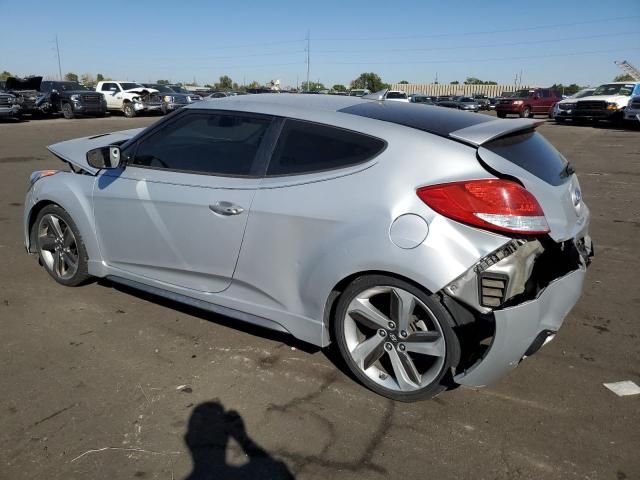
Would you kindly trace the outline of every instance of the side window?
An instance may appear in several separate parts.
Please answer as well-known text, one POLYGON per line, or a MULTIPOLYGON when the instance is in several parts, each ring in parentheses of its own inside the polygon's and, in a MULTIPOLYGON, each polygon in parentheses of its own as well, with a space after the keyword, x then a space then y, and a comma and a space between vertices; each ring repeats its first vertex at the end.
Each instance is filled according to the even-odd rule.
POLYGON ((103 83, 101 90, 104 91, 110 91, 110 88, 115 85, 111 83, 103 83))
POLYGON ((345 167, 363 162, 372 158, 385 148, 385 142, 379 139, 362 134, 334 127, 296 120, 286 120, 267 171, 268 176, 300 174, 345 167))
POLYGON ((134 158, 130 163, 139 166, 207 174, 237 176, 248 176, 254 174, 254 161, 264 135, 271 122, 269 118, 229 113, 195 113, 184 115, 161 128, 150 136, 139 142, 134 158))
POLYGON ((51 82, 47 81, 43 81, 42 83, 41 81, 40 91, 43 92, 50 92, 52 88, 51 87, 51 82))

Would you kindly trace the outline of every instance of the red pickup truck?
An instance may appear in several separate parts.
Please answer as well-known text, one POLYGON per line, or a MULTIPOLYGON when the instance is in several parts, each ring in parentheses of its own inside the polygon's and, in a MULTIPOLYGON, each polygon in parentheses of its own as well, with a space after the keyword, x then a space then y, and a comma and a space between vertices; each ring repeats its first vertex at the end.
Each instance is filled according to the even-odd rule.
POLYGON ((496 103, 495 107, 498 118, 504 118, 509 114, 514 114, 524 118, 531 118, 535 115, 543 115, 548 116, 549 112, 558 101, 563 100, 560 93, 549 88, 536 88, 534 89, 528 89, 517 91, 512 97, 499 99, 496 103))

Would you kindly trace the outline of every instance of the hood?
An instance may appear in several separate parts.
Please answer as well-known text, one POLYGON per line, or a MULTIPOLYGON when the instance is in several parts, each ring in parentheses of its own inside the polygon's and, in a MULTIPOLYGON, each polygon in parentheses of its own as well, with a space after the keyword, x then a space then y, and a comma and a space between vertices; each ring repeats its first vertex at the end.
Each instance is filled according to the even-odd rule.
POLYGON ((92 174, 95 174, 100 170, 90 166, 87 162, 86 155, 89 150, 116 144, 122 144, 144 130, 144 128, 138 128, 81 138, 60 142, 47 147, 49 151, 62 160, 82 169, 92 174))
POLYGON ((5 86, 6 90, 32 90, 39 91, 41 86, 42 78, 44 77, 38 76, 23 79, 15 77, 7 77, 5 86))
POLYGON ((617 95, 599 95, 595 96, 590 96, 584 97, 577 99, 572 99, 576 102, 589 101, 602 101, 614 103, 618 104, 620 106, 627 106, 629 102, 632 97, 631 96, 617 95))

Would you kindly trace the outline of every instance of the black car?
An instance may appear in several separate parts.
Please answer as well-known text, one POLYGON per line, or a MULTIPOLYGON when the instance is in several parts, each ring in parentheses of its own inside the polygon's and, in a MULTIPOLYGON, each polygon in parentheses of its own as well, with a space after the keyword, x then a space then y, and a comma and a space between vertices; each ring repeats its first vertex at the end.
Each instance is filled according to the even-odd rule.
POLYGON ((38 105, 38 98, 40 95, 39 91, 41 86, 42 80, 42 76, 35 76, 26 78, 8 77, 5 82, 4 89, 7 93, 10 93, 16 97, 17 101, 21 108, 21 112, 29 114, 40 113, 41 111, 38 105))
POLYGON ((55 113, 62 112, 65 118, 71 119, 79 115, 89 115, 101 117, 105 115, 107 111, 107 106, 106 101, 103 95, 82 85, 77 82, 69 81, 42 81, 40 89, 41 94, 37 102, 39 110, 46 113, 55 113))

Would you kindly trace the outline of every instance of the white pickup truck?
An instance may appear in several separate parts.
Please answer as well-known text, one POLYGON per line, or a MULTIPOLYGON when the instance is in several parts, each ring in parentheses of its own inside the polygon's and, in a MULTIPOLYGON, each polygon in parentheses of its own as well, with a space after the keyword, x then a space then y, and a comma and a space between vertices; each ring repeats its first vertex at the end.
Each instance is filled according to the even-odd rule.
POLYGON ((634 96, 640 95, 640 82, 614 82, 601 85, 597 87, 591 95, 578 99, 575 103, 571 102, 568 106, 572 111, 571 116, 572 120, 591 120, 596 121, 600 120, 621 121, 625 118, 625 112, 629 105, 630 99, 634 96))
POLYGON ((101 92, 105 97, 108 111, 122 111, 128 117, 134 117, 139 113, 156 111, 161 113, 162 105, 162 97, 158 94, 158 90, 146 87, 136 82, 124 81, 109 81, 100 81, 96 86, 96 91, 101 92))

